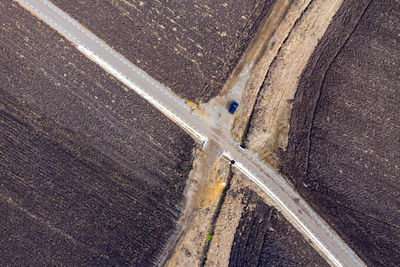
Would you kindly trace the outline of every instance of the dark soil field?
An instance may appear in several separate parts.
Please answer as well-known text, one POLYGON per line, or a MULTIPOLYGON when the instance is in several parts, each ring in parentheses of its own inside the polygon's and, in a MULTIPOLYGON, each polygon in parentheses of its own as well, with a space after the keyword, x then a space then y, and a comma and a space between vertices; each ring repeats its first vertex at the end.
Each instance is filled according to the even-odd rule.
POLYGON ((182 192, 192 164, 192 150, 195 142, 176 125, 77 51, 63 38, 11 0, 2 0, 0 6, 0 173, 0 266, 76 266, 80 265, 107 266, 125 265, 148 266, 155 260, 175 228, 184 204, 182 192))
POLYGON ((247 189, 243 189, 245 196, 243 200, 245 203, 245 208, 238 226, 233 243, 229 262, 229 266, 328 266, 325 260, 306 242, 301 234, 275 209, 266 205, 263 201, 254 191, 247 189))
POLYGON ((199 1, 159 1, 89 0, 85 1, 53 0, 54 3, 139 67, 170 88, 179 95, 196 102, 206 101, 217 94, 227 79, 257 30, 261 21, 267 14, 274 1, 270 0, 239 0, 215 1, 211 0, 199 1))
POLYGON ((373 1, 345 0, 311 58, 301 78, 295 100, 292 114, 288 150, 285 156, 287 163, 282 170, 302 194, 334 228, 341 236, 369 266, 400 266, 400 59, 400 1, 373 1))

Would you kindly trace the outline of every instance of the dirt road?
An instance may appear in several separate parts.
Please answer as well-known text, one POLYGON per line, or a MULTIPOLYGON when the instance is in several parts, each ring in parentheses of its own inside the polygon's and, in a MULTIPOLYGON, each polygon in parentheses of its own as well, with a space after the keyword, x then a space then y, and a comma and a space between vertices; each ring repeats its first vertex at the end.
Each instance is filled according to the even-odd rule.
POLYGON ((48 1, 21 0, 17 1, 74 43, 79 50, 126 85, 147 100, 155 107, 190 133, 201 143, 210 140, 219 145, 225 156, 236 161, 235 167, 253 181, 274 200, 277 206, 283 213, 303 234, 307 236, 320 253, 332 264, 338 266, 363 266, 362 262, 319 217, 293 189, 293 188, 255 157, 239 147, 231 139, 221 135, 195 114, 182 101, 175 97, 164 87, 119 54, 63 12, 48 1))

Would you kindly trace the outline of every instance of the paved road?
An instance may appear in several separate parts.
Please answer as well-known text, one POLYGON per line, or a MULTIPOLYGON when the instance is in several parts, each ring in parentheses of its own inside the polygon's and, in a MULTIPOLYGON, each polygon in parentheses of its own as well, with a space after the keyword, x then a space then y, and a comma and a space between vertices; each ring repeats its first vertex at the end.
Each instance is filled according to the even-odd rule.
POLYGON ((219 145, 225 156, 236 161, 234 166, 242 172, 253 181, 275 201, 277 207, 294 226, 311 240, 316 248, 333 266, 363 266, 364 264, 358 257, 321 219, 307 204, 293 188, 256 158, 241 148, 229 138, 221 135, 196 114, 192 113, 185 103, 164 87, 100 40, 81 25, 55 6, 46 0, 18 0, 18 2, 68 39, 82 52, 130 88, 134 90, 167 116, 182 127, 200 142, 212 141, 219 145))

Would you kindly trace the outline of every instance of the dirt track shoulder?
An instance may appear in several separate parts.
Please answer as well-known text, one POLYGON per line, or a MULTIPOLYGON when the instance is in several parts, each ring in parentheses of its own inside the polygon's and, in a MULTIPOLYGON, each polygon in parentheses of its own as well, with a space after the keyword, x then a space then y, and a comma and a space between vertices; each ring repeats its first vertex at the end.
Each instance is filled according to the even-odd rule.
POLYGON ((281 213, 274 209, 268 196, 239 173, 234 172, 230 188, 227 192, 215 229, 210 249, 207 255, 207 259, 206 266, 308 266, 329 266, 326 262, 291 224, 285 219, 281 213))
POLYGON ((296 92, 300 76, 319 41, 324 34, 332 18, 343 0, 331 1, 314 0, 307 7, 297 21, 279 50, 271 65, 269 66, 268 71, 258 94, 251 116, 249 123, 246 144, 250 150, 259 153, 260 158, 265 161, 273 167, 277 167, 279 161, 278 156, 279 151, 286 149, 289 130, 289 124, 292 107, 292 101, 296 92))
POLYGON ((241 106, 236 115, 234 123, 231 132, 232 136, 240 143, 243 135, 247 135, 248 125, 256 99, 271 64, 274 60, 294 25, 309 4, 310 0, 295 1, 283 0, 277 0, 259 30, 246 52, 243 56, 225 85, 221 93, 223 94, 228 92, 235 86, 243 72, 248 72, 249 77, 242 91, 241 97, 237 99, 241 106))

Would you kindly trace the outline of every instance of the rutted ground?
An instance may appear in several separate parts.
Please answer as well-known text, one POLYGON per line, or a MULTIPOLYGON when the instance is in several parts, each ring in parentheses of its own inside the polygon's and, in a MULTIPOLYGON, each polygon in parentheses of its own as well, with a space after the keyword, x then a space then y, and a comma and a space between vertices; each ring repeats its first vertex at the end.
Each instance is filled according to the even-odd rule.
MULTIPOLYGON (((186 135, 173 136, 160 133, 152 128, 142 129, 151 122, 163 124, 162 130, 182 134, 180 130, 175 130, 165 118, 141 101, 77 52, 62 38, 34 19, 28 23, 22 20, 26 17, 20 13, 18 22, 11 16, 13 25, 5 30, 4 37, 16 32, 17 36, 5 38, 3 44, 10 51, 9 58, 4 58, 5 66, 10 66, 6 59, 14 58, 14 73, 24 73, 38 69, 42 70, 30 77, 40 86, 23 86, 28 81, 22 80, 22 91, 6 91, 2 100, 6 107, 6 114, 18 113, 18 119, 36 131, 32 142, 21 142, 18 138, 30 139, 32 130, 15 137, 11 133, 4 137, 5 143, 24 143, 32 153, 11 151, 11 146, 7 146, 7 154, 3 155, 7 165, 12 166, 11 161, 17 161, 19 165, 41 173, 41 177, 47 181, 45 186, 39 181, 39 187, 31 187, 35 199, 30 206, 23 202, 25 189, 20 188, 18 193, 11 194, 5 189, 2 207, 7 215, 3 222, 8 226, 10 220, 20 220, 15 227, 5 227, 13 240, 4 245, 3 257, 16 250, 21 264, 29 257, 33 257, 42 265, 50 261, 74 264, 85 262, 89 264, 138 264, 162 263, 170 256, 169 252, 175 244, 179 223, 193 222, 176 247, 178 262, 182 264, 196 264, 201 260, 203 244, 207 238, 208 224, 215 208, 216 201, 222 188, 220 179, 215 179, 215 184, 195 185, 194 191, 182 191, 190 164, 190 154, 186 148, 194 146, 186 135), (186 218, 179 217, 183 209, 182 198, 192 193, 201 196, 198 204, 201 208, 193 213, 185 211, 186 218), (75 206, 80 212, 74 213, 62 205, 58 208, 62 215, 50 212, 59 200, 56 195, 62 195, 65 189, 69 195, 63 198, 67 206, 75 206), (179 161, 170 170, 153 153, 160 150, 164 161, 179 161), (106 204, 113 199, 112 214, 96 203, 99 198, 106 204), (167 146, 162 135, 179 147, 180 155, 167 146), (37 251, 17 249, 21 242, 32 247, 39 247, 37 251), (61 169, 60 176, 51 179, 48 171, 61 169), (36 164, 19 163, 22 154, 36 164), (134 138, 130 137, 129 127, 139 128, 134 138), (35 225, 33 231, 26 235, 26 223, 35 225), (110 176, 117 181, 107 186, 102 186, 110 176), (85 184, 79 180, 81 169, 85 169, 85 184), (56 247, 62 254, 52 257, 52 247, 56 247), (148 151, 143 154, 141 144, 150 143, 148 151), (140 117, 135 117, 132 108, 141 110, 140 117), (81 197, 78 202, 70 203, 78 193, 81 197), (68 177, 61 184, 53 179, 68 177), (17 52, 13 48, 16 44, 23 48, 17 52), (21 55, 24 60, 18 61, 14 54, 21 55), (157 118, 143 116, 147 111, 157 118), (53 161, 45 162, 51 153, 53 161), (119 197, 118 192, 126 192, 125 196, 119 197), (50 248, 42 243, 56 244, 50 248), (155 195, 145 195, 153 189, 155 195), (97 186, 102 187, 101 196, 98 191, 97 186), (46 217, 40 208, 47 210, 46 217), (68 217, 73 217, 75 221, 69 222, 68 217), (60 106, 60 99, 67 103, 60 106), (79 164, 90 165, 86 169, 79 164), (70 85, 76 90, 67 90, 70 85), (122 97, 113 95, 122 92, 122 97), (153 170, 156 165, 162 170, 153 170), (90 225, 88 218, 96 226, 90 225), (38 114, 27 115, 33 111, 38 114), (167 171, 176 171, 172 175, 167 171), (88 205, 94 210, 87 210, 88 205), (36 257, 39 252, 43 257, 36 257), (29 58, 30 52, 35 56, 29 58), (117 190, 111 194, 110 189, 117 190), (155 210, 152 215, 146 214, 155 210), (139 180, 141 185, 135 186, 139 180), (190 215, 197 218, 191 220, 190 215)), ((253 33, 266 10, 266 5, 251 15, 249 35, 253 33)), ((227 56, 237 61, 248 40, 232 50, 237 54, 227 56)), ((24 181, 26 172, 15 174, 15 170, 3 169, 24 181)), ((8 127, 20 131, 15 121, 11 122, 4 119, 8 127)), ((235 64, 231 62, 227 70, 223 70, 219 75, 228 75, 235 64)), ((278 21, 283 18, 286 12, 285 7, 277 16, 278 21)), ((3 183, 6 187, 12 185, 13 181, 4 179, 3 183)), ((206 179, 199 177, 194 183, 204 183, 206 179)), ((17 79, 6 77, 12 86, 17 79)), ((231 228, 231 239, 233 243, 235 228, 231 228)), ((197 205, 186 202, 186 209, 197 205)), ((213 247, 208 265, 212 264, 213 247)), ((222 252, 228 256, 229 249, 222 252)), ((109 25, 120 25, 113 22, 109 25)), ((235 242, 240 246, 240 240, 235 242)))
MULTIPOLYGON (((201 107, 222 131, 226 133, 222 124, 230 125, 233 116, 225 118, 226 108, 226 103, 233 99, 239 101, 240 105, 234 126, 233 134, 239 139, 245 128, 240 123, 250 116, 253 107, 251 99, 256 99, 258 93, 256 105, 257 110, 253 116, 261 119, 265 114, 267 119, 275 120, 275 124, 268 128, 272 131, 277 121, 282 125, 282 121, 288 125, 290 116, 291 104, 287 100, 292 99, 296 88, 298 77, 301 73, 319 40, 328 26, 330 20, 340 5, 341 1, 332 2, 325 4, 321 1, 298 1, 293 3, 286 1, 277 1, 262 25, 257 35, 227 83, 221 95, 201 107), (274 108, 266 107, 267 114, 261 113, 262 107, 269 103, 263 100, 266 93, 265 78, 266 72, 276 80, 275 87, 280 88, 283 84, 277 81, 284 66, 297 62, 290 70, 292 79, 290 85, 280 90, 275 90, 269 97, 271 101, 276 103, 276 107, 283 116, 277 117, 274 108), (298 46, 302 47, 302 53, 299 53, 298 46), (318 20, 319 16, 323 16, 324 20, 318 20), (214 110, 221 105, 221 110, 214 110)), ((324 260, 308 245, 300 234, 293 228, 287 239, 275 239, 267 241, 275 244, 270 247, 264 247, 257 243, 266 232, 261 230, 254 230, 254 240, 240 237, 239 222, 247 232, 253 213, 252 204, 248 206, 246 201, 252 202, 237 189, 245 186, 234 179, 233 184, 234 189, 229 190, 216 225, 210 248, 207 254, 206 266, 222 266, 239 264, 245 264, 243 260, 251 254, 259 262, 270 263, 274 261, 284 264, 288 264, 287 258, 294 263, 304 262, 311 254, 316 262, 321 261, 324 265, 324 260), (293 241, 305 247, 306 254, 302 255, 291 252, 290 245, 293 241), (249 243, 255 243, 248 255, 239 248, 249 243), (234 238, 235 238, 234 253, 230 258, 234 238), (282 254, 281 259, 274 258, 278 252, 282 254), (247 215, 242 218, 241 214, 246 210, 247 215), (312 253, 308 256, 304 256, 308 253, 312 253)), ((256 141, 264 145, 268 139, 258 132, 254 133, 259 125, 254 123, 250 126, 253 139, 248 142, 254 152, 261 147, 251 146, 256 141)), ((274 223, 276 228, 287 230, 290 224, 274 211, 274 223)), ((274 210, 260 202, 256 206, 263 209, 274 210)), ((287 140, 288 129, 286 125, 286 131, 279 137, 287 140)), ((260 223, 270 223, 269 218, 263 218, 260 223)), ((278 137, 275 133, 273 137, 278 137)))
POLYGON ((244 205, 241 200, 242 195, 238 194, 237 192, 243 185, 233 174, 233 178, 230 183, 230 189, 226 193, 224 202, 221 208, 220 213, 215 224, 215 228, 209 249, 207 253, 207 259, 204 266, 228 266, 229 262, 231 248, 235 235, 236 230, 239 224, 244 205))
POLYGON ((68 13, 112 47, 153 77, 170 88, 180 96, 196 102, 206 101, 218 93, 240 58, 257 29, 260 22, 266 14, 271 1, 256 0, 198 1, 142 1, 108 0, 98 1, 92 0, 86 1, 52 0, 55 4, 68 13))
MULTIPOLYGON (((399 228, 399 197, 398 176, 400 163, 398 118, 399 102, 399 33, 399 1, 353 1, 345 0, 323 36, 325 29, 341 1, 312 1, 294 27, 283 44, 268 71, 253 111, 244 143, 250 150, 259 152, 261 158, 271 166, 282 170, 302 194, 324 217, 367 264, 390 266, 399 264, 400 233, 399 228), (350 34, 362 16, 353 34, 350 34), (348 38, 345 46, 341 47, 348 38)), ((245 124, 245 116, 240 115, 234 129, 238 141, 245 124)))
POLYGON ((220 152, 215 145, 208 143, 204 149, 199 153, 194 162, 190 177, 192 186, 187 188, 187 193, 192 196, 190 203, 186 202, 185 214, 187 218, 183 224, 185 228, 178 243, 174 244, 174 249, 170 254, 166 256, 160 264, 164 265, 165 261, 168 259, 167 266, 197 266, 201 263, 204 252, 204 245, 206 241, 212 220, 215 213, 220 195, 226 184, 229 173, 229 166, 226 161, 217 159, 220 152))
MULTIPOLYGON (((241 100, 233 132, 237 140, 246 131, 248 139, 245 143, 253 151, 261 151, 261 156, 274 167, 278 166, 277 152, 288 144, 289 120, 294 94, 299 87, 292 115, 292 130, 289 141, 289 167, 284 170, 296 185, 334 225, 368 261, 374 264, 390 264, 390 254, 398 255, 399 240, 397 216, 399 203, 391 201, 398 196, 395 175, 399 168, 394 156, 400 149, 383 142, 368 143, 376 133, 396 141, 399 123, 392 116, 398 108, 399 99, 392 83, 398 75, 397 61, 386 54, 387 45, 397 56, 396 35, 399 10, 369 9, 361 31, 332 65, 324 57, 340 50, 332 49, 355 22, 358 4, 360 13, 366 5, 346 0, 325 38, 313 52, 341 1, 277 1, 273 10, 269 13, 272 2, 243 4, 237 1, 188 6, 170 2, 166 3, 133 1, 74 2, 54 0, 92 31, 134 62, 180 95, 196 101, 206 100, 217 94, 241 56, 264 15, 269 14, 253 44, 236 67, 222 91, 225 96, 218 104, 223 106, 229 96, 241 100), (383 72, 374 72, 378 79, 374 80, 364 72, 374 86, 383 84, 386 96, 375 90, 364 100, 370 104, 360 116, 367 122, 351 138, 336 139, 328 134, 327 127, 343 134, 343 129, 331 121, 331 114, 344 125, 342 110, 361 104, 351 93, 339 90, 353 78, 372 65, 357 59, 369 54, 372 46, 374 54, 372 58, 383 72), (362 196, 383 196, 392 209, 380 210, 381 203, 373 204, 377 198, 360 202, 358 183, 347 179, 364 173, 373 159, 380 158, 363 186, 362 196), (361 146, 357 153, 341 149, 357 167, 353 168, 340 159, 343 153, 329 153, 342 145, 342 141, 361 146), (312 78, 323 80, 319 68, 328 69, 327 82, 319 98, 312 78), (337 89, 349 99, 328 93, 327 86, 332 86, 337 78, 345 84, 337 89), (382 25, 369 28, 369 23, 383 19, 387 35, 378 32, 382 25), (339 69, 351 57, 357 69, 339 69), (381 120, 374 106, 382 107, 388 120, 381 120), (368 123, 377 119, 386 126, 372 129, 368 123), (369 42, 370 38, 374 41, 371 46, 364 46, 359 55, 355 51, 369 42), (243 94, 230 90, 239 84, 243 94), (384 156, 373 154, 383 146, 384 156), (245 70, 248 76, 244 82, 239 79, 245 70), (311 56, 305 76, 300 76, 311 56), (341 99, 345 105, 341 106, 331 99, 341 99), (366 214, 350 208, 353 203, 366 214), (252 119, 247 130, 245 120, 252 119), (352 227, 343 227, 350 220, 352 227), (372 35, 363 40, 365 32, 372 35), (298 88, 299 77, 304 80, 298 88), (320 178, 332 177, 329 182, 320 178), (336 205, 335 211, 327 208, 336 205)), ((15 25, 2 25, 3 79, 9 83, 2 89, 1 102, 3 127, 1 143, 6 145, 2 158, 2 195, 0 208, 5 216, 2 222, 10 239, 2 243, 1 260, 11 253, 32 258, 39 254, 38 262, 43 264, 51 260, 58 262, 98 264, 146 264, 163 261, 165 253, 159 257, 163 245, 169 246, 183 207, 184 188, 191 163, 190 151, 194 144, 190 138, 160 114, 80 55, 62 38, 34 20, 24 24, 26 14, 18 13, 18 19, 9 12, 2 20, 10 20, 15 25), (59 251, 73 251, 71 258, 66 253, 52 254, 52 242, 59 251), (63 195, 63 202, 57 203, 58 197, 44 198, 50 194, 63 195), (141 129, 153 123, 161 127, 141 129), (59 98, 69 103, 60 106, 59 98), (60 175, 52 171, 58 168, 62 170, 60 175), (50 62, 50 69, 40 62, 50 62), (28 57, 32 51, 38 58, 28 57), (25 231, 29 224, 33 231, 25 231), (138 231, 132 224, 141 226, 138 231), (71 210, 63 209, 65 203, 71 210), (71 86, 77 90, 66 90, 71 86)), ((252 263, 253 259, 262 264, 299 264, 311 257, 318 266, 324 262, 288 223, 268 205, 262 203, 258 196, 236 181, 241 190, 228 192, 208 255, 207 265, 252 263), (297 242, 305 251, 293 251, 292 242, 297 242), (291 232, 284 240, 265 224, 280 233, 291 232), (250 249, 242 249, 249 242, 253 245, 250 249), (240 203, 234 201, 239 194, 240 203)), ((197 187, 197 196, 207 193, 200 210, 185 221, 194 222, 176 247, 176 258, 186 264, 197 264, 201 258, 201 245, 207 237, 208 224, 197 224, 200 220, 210 221, 220 189, 218 181, 213 186, 197 187)), ((359 121, 352 121, 345 130, 351 129, 359 121)))
POLYGON ((259 92, 269 68, 284 42, 287 38, 297 20, 299 19, 309 4, 310 0, 295 1, 283 0, 277 0, 274 5, 269 15, 263 23, 249 48, 246 52, 223 88, 222 93, 229 95, 230 91, 238 85, 239 78, 243 76, 243 72, 247 72, 248 78, 245 85, 241 89, 241 95, 237 99, 240 105, 235 117, 231 132, 233 137, 239 142, 245 145, 245 137, 248 131, 248 122, 251 116, 253 108, 259 92))
POLYGON ((215 229, 210 249, 207 255, 207 259, 206 266, 317 266, 327 266, 325 260, 313 249, 296 229, 275 209, 270 205, 271 201, 268 197, 245 178, 236 173, 232 179, 230 188, 227 192, 215 229))
POLYGON ((280 48, 268 69, 267 73, 256 99, 249 123, 245 144, 250 150, 259 153, 260 158, 268 163, 272 167, 276 168, 279 162, 278 158, 278 154, 281 149, 286 149, 289 129, 289 123, 292 106, 292 100, 296 91, 299 78, 318 42, 322 37, 332 18, 341 4, 341 0, 327 2, 322 0, 313 0, 307 7, 298 19, 280 48))
POLYGON ((345 0, 311 58, 301 78, 295 99, 291 122, 291 129, 284 171, 302 194, 320 213, 367 264, 373 266, 400 266, 400 213, 399 209, 400 137, 399 119, 400 101, 400 26, 400 1, 359 1, 345 0))
POLYGON ((0 144, 2 148, 0 156, 0 200, 2 237, 0 241, 0 261, 2 266, 47 265, 149 265, 156 261, 170 237, 174 235, 184 206, 184 190, 192 163, 193 140, 177 126, 132 91, 125 87, 80 53, 63 38, 11 0, 0 2, 0 51, 0 77, 1 83, 0 104, 0 144))

